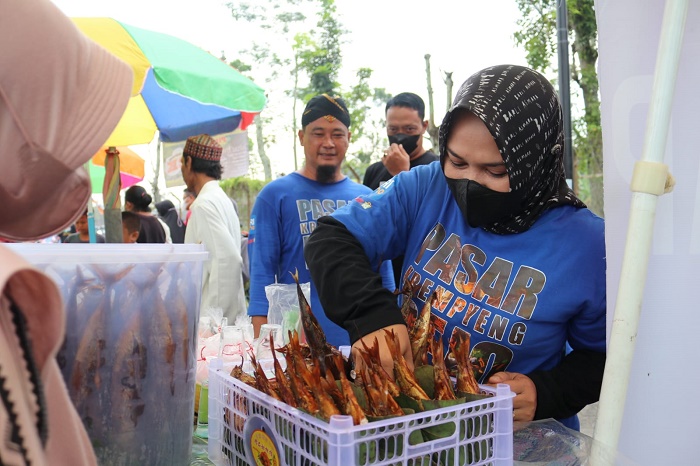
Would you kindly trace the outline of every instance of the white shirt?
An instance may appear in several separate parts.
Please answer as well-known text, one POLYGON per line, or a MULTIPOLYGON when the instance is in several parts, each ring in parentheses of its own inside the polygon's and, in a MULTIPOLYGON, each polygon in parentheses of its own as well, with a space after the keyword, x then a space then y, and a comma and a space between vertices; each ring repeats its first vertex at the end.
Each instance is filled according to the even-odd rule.
POLYGON ((204 313, 210 308, 221 308, 231 326, 237 316, 246 312, 246 306, 241 267, 242 261, 240 250, 241 238, 239 220, 231 202, 219 185, 216 179, 205 184, 190 207, 191 215, 186 228, 185 243, 204 244, 210 255, 204 267, 201 307, 199 312, 204 313))
POLYGON ((172 244, 171 232, 169 227, 160 217, 156 217, 160 223, 164 230, 166 239, 165 243, 168 244, 172 244))

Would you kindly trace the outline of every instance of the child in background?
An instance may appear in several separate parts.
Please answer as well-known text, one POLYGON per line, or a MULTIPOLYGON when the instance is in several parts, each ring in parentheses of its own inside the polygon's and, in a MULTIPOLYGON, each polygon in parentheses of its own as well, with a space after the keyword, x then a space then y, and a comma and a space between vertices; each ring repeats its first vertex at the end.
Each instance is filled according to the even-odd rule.
POLYGON ((136 243, 139 236, 140 227, 141 225, 140 216, 133 212, 125 211, 121 211, 122 218, 123 240, 124 243, 136 243))
MULTIPOLYGON (((88 243, 90 242, 88 221, 87 217, 88 213, 87 208, 82 215, 76 220, 75 225, 76 233, 71 234, 65 238, 64 243, 88 243)), ((105 237, 99 234, 96 234, 96 243, 105 243, 105 237)))

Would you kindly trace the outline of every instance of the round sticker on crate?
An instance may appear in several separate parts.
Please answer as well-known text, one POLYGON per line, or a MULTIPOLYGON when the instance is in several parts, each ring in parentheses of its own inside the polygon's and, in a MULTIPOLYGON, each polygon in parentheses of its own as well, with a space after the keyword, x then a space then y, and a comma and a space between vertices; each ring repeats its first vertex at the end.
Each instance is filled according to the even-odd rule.
POLYGON ((246 454, 249 464, 257 466, 278 466, 282 464, 279 446, 274 430, 266 418, 258 415, 251 415, 245 422, 243 433, 246 454))

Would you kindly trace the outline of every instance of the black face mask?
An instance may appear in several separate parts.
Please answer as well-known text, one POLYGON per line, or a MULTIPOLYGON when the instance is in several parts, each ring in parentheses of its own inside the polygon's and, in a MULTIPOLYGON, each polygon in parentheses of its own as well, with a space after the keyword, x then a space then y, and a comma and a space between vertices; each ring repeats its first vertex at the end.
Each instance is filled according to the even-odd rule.
POLYGON ((487 188, 474 181, 467 179, 452 179, 446 177, 447 183, 464 217, 472 228, 483 227, 505 219, 522 211, 521 199, 512 192, 498 192, 487 188))
POLYGON ((403 133, 388 136, 390 144, 402 144, 403 148, 409 155, 416 149, 418 145, 418 141, 421 135, 420 134, 411 136, 403 133))

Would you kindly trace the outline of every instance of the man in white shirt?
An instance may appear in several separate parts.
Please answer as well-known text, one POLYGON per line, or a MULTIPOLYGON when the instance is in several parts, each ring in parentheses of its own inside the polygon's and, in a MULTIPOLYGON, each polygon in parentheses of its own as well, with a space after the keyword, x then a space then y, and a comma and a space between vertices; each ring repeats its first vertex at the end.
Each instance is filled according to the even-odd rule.
POLYGON ((190 208, 192 213, 187 226, 184 243, 203 243, 211 256, 204 266, 202 296, 200 312, 205 312, 210 308, 221 308, 229 323, 233 324, 237 315, 246 313, 246 304, 241 270, 242 264, 240 249, 241 240, 239 219, 230 200, 218 184, 223 170, 220 163, 222 148, 210 135, 203 134, 188 138, 184 147, 181 168, 182 174, 188 189, 196 194, 196 198, 190 208))

